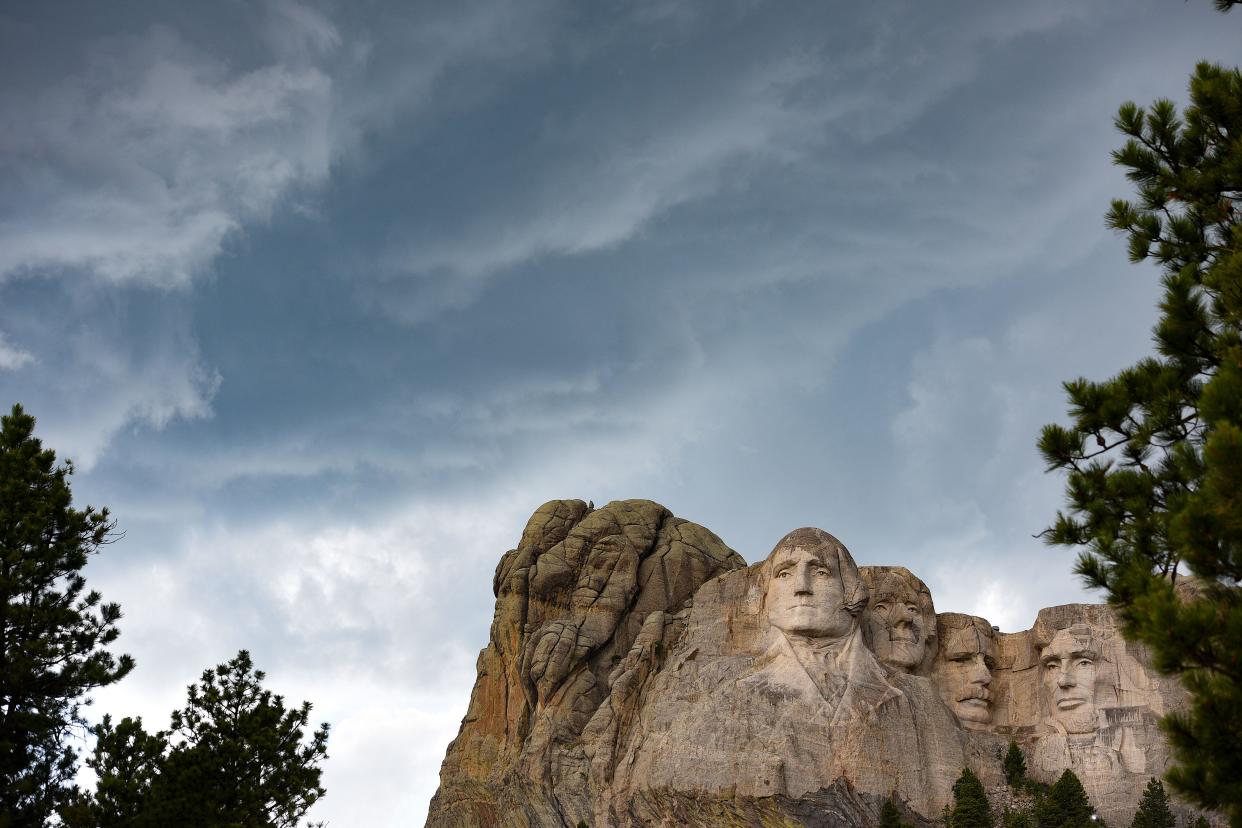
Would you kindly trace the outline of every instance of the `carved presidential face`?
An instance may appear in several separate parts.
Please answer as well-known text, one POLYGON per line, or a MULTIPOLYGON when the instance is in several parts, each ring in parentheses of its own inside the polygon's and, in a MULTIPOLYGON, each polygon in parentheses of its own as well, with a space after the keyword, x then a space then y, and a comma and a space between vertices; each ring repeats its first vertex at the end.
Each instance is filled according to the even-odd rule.
POLYGON ((996 646, 992 630, 979 623, 971 623, 946 635, 941 647, 941 695, 961 721, 968 726, 990 723, 992 715, 992 672, 995 668, 996 646))
POLYGON ((848 633, 854 618, 844 609, 844 593, 839 575, 832 564, 806 549, 796 548, 789 550, 781 550, 772 560, 772 568, 765 600, 770 624, 786 632, 811 637, 840 637, 848 633))
POLYGON ((868 614, 869 635, 873 649, 881 661, 905 672, 910 672, 922 663, 927 653, 928 642, 934 631, 934 614, 930 609, 930 599, 923 596, 910 581, 895 572, 885 572, 878 577, 872 590, 868 614))
POLYGON ((854 627, 856 614, 865 602, 866 590, 848 554, 835 539, 821 530, 803 529, 790 533, 775 547, 768 560, 768 579, 764 600, 768 621, 775 627, 787 633, 814 638, 841 638, 854 627))
POLYGON ((1041 652, 1041 668, 1043 672, 1043 683, 1049 703, 1051 715, 1070 733, 1088 733, 1098 729, 1095 702, 1095 690, 1097 650, 1089 629, 1083 625, 1060 631, 1041 652))

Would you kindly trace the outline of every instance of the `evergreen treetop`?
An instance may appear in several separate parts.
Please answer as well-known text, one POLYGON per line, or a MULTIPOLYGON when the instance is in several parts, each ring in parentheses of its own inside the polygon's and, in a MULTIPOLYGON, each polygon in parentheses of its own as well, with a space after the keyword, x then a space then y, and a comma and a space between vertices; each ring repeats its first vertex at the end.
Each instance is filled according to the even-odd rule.
POLYGON ((949 828, 993 828, 993 819, 986 793, 979 779, 969 768, 964 768, 961 774, 954 784, 953 789, 954 802, 949 814, 948 824, 949 828))
POLYGON ((1011 740, 1002 764, 1003 771, 1007 782, 1011 787, 1020 785, 1025 780, 1026 766, 1024 754, 1015 741, 1011 740))
POLYGON ((1158 779, 1150 779, 1131 824, 1131 828, 1175 828, 1176 821, 1169 808, 1169 800, 1163 785, 1158 779))
POLYGON ((1100 823, 1092 818, 1094 813, 1080 780, 1072 770, 1067 769, 1049 789, 1047 793, 1039 798, 1035 808, 1035 819, 1037 828, 1089 828, 1100 823))
POLYGON ((891 797, 885 801, 880 812, 879 828, 911 828, 910 824, 902 821, 900 812, 896 805, 891 797))
POLYGON ((34 436, 35 419, 16 404, 9 415, 0 417, 0 658, 0 812, 14 825, 43 825, 72 792, 70 783, 76 768, 76 755, 65 740, 72 728, 86 726, 80 712, 87 691, 117 682, 134 667, 129 655, 115 656, 106 649, 118 638, 119 605, 103 602, 99 592, 88 591, 81 572, 91 554, 107 543, 114 526, 106 509, 74 509, 68 480, 72 464, 57 465, 55 453, 34 436))
POLYGON ((207 828, 236 825, 293 827, 323 794, 320 763, 326 758, 327 724, 307 735, 311 705, 306 701, 297 709, 287 710, 282 697, 263 688, 264 672, 254 669, 248 652, 242 651, 232 660, 202 674, 201 683, 188 687, 186 708, 172 712, 172 730, 148 734, 139 720, 125 719, 114 729, 108 716, 94 731, 98 742, 89 764, 99 776, 95 794, 82 796, 60 812, 67 828, 106 828, 110 826, 207 828))
POLYGON ((1147 645, 1157 670, 1180 675, 1192 698, 1188 712, 1162 720, 1177 762, 1165 779, 1204 808, 1224 810, 1242 825, 1242 204, 1242 72, 1200 62, 1190 81, 1190 104, 1181 114, 1170 100, 1158 100, 1147 109, 1126 102, 1117 113, 1116 126, 1128 139, 1113 156, 1137 188, 1137 201, 1114 200, 1107 223, 1128 236, 1131 260, 1151 259, 1161 268, 1164 291, 1154 332, 1156 353, 1102 383, 1079 378, 1066 384, 1072 424, 1045 426, 1039 444, 1049 468, 1066 472, 1068 508, 1045 533, 1050 542, 1078 546, 1077 571, 1089 585, 1103 590, 1129 638, 1147 645), (1174 591, 1182 567, 1196 576, 1196 589, 1174 591))

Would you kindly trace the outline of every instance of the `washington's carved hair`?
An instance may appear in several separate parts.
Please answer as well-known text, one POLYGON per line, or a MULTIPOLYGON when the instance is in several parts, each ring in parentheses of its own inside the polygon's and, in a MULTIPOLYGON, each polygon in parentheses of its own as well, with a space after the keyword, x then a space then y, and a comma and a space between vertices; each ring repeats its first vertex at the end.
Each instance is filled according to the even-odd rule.
POLYGON ((760 594, 765 596, 771 575, 771 564, 779 552, 800 548, 808 551, 835 572, 841 583, 845 609, 856 618, 868 604, 869 591, 850 552, 841 542, 832 535, 820 529, 805 527, 788 532, 775 546, 760 569, 759 576, 760 594))

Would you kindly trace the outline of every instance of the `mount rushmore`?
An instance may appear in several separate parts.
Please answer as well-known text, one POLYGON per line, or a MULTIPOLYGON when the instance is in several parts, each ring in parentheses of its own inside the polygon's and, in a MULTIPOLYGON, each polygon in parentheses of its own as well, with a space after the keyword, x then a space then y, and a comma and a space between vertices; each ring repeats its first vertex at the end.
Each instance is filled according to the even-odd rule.
MULTIPOLYGON (((1031 778, 1051 783, 1067 768, 1079 775, 1095 810, 1112 826, 1128 825, 1148 779, 1162 774, 1170 758, 1156 720, 1187 702, 1177 680, 1156 674, 1142 648, 1123 639, 1107 606, 1074 604, 1042 609, 1029 630, 1003 634, 984 618, 936 610, 928 586, 903 566, 859 565, 841 542, 823 530, 805 527, 786 534, 763 561, 750 566, 713 533, 648 500, 615 501, 597 510, 578 500, 556 500, 535 510, 516 548, 504 554, 495 573, 496 610, 461 730, 447 750, 427 826, 874 825, 882 803, 891 797, 911 822, 930 825, 952 801, 952 785, 965 766, 975 771, 996 803, 1009 797, 999 759, 1011 740, 1022 748, 1031 778)), ((1196 813, 1175 801, 1174 810, 1185 818, 1196 813)))

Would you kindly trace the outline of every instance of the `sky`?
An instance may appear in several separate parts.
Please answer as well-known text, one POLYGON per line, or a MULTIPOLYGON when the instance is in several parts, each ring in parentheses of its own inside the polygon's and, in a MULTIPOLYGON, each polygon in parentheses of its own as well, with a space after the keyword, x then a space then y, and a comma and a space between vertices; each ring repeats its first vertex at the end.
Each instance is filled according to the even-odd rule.
POLYGON ((332 725, 323 799, 310 814, 338 828, 422 824, 447 743, 457 732, 492 615, 491 573, 534 509, 549 498, 649 498, 710 529, 752 563, 793 527, 816 525, 842 538, 860 564, 904 564, 930 584, 938 610, 981 614, 1006 631, 1028 628, 1040 607, 1093 599, 1072 574, 1073 553, 1036 539, 1063 501, 1063 479, 1047 474, 1034 446, 1042 424, 1067 420, 1061 381, 1106 377, 1150 352, 1159 272, 1127 261, 1125 241, 1103 224, 1109 201, 1133 191, 1108 154, 1122 144, 1111 120, 1122 101, 1184 100, 1195 61, 1238 62, 1242 16, 1217 14, 1208 0, 1107 3, 554 2, 116 2, 0 4, 0 406, 23 403, 45 444, 75 463, 75 503, 109 506, 123 535, 88 564, 87 582, 124 610, 117 647, 139 665, 125 681, 95 693, 90 717, 137 715, 162 728, 200 672, 248 648, 270 687, 332 725))

